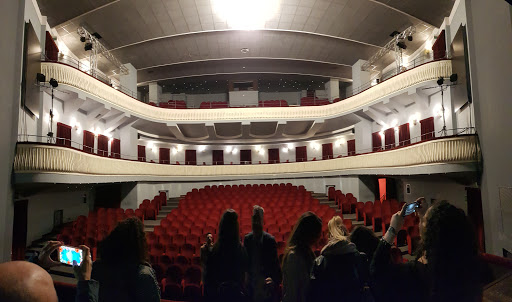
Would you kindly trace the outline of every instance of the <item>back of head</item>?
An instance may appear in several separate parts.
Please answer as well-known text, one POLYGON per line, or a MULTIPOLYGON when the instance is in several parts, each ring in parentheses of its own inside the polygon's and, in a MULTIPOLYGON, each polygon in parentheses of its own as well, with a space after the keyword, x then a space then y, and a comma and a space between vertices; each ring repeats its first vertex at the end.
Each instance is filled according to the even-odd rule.
POLYGON ((239 247, 240 245, 240 239, 238 218, 238 214, 232 209, 227 209, 223 214, 220 221, 219 226, 219 233, 217 241, 214 246, 214 250, 218 251, 226 249, 227 250, 239 247))
POLYGON ((51 276, 42 268, 32 263, 24 261, 13 261, 0 264, 0 301, 5 302, 36 302, 40 301, 51 302, 57 302, 58 300, 51 276))
POLYGON ((346 235, 347 237, 348 231, 344 225, 343 222, 342 218, 339 216, 334 216, 328 223, 329 239, 329 243, 332 244, 341 241, 347 240, 346 235))
POLYGON ((253 208, 252 221, 252 226, 253 234, 260 237, 263 232, 263 224, 264 210, 261 206, 257 205, 256 204, 253 208))
POLYGON ((283 260, 284 261, 291 250, 298 250, 307 253, 311 254, 311 246, 320 238, 322 229, 322 221, 317 215, 312 212, 306 212, 300 216, 292 231, 288 240, 284 255, 283 260))
POLYGON ((135 267, 148 261, 148 248, 142 222, 137 218, 133 217, 121 221, 107 237, 99 244, 98 253, 102 263, 109 266, 130 267, 135 267))
POLYGON ((454 301, 452 300, 468 301, 479 295, 480 291, 478 284, 478 252, 473 227, 463 211, 445 201, 441 201, 433 206, 427 211, 426 216, 425 225, 422 229, 422 250, 420 255, 425 254, 428 263, 427 267, 432 277, 431 289, 432 295, 432 301, 454 301))
POLYGON ((356 245, 358 251, 363 252, 367 255, 368 259, 372 259, 379 242, 379 239, 375 236, 374 232, 366 227, 362 226, 359 226, 354 229, 350 235, 350 241, 356 245))

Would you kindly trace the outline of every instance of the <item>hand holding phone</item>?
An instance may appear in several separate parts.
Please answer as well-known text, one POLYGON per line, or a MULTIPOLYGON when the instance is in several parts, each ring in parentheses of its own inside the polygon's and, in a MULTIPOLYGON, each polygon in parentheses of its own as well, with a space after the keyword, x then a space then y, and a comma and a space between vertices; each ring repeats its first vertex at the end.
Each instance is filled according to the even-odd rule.
POLYGON ((63 245, 63 243, 59 241, 48 241, 41 251, 38 257, 38 264, 43 268, 47 270, 48 270, 53 267, 61 265, 59 261, 57 261, 53 260, 50 256, 53 252, 59 248, 59 246, 63 245))
POLYGON ((75 247, 65 246, 60 246, 59 249, 59 261, 64 264, 66 265, 79 266, 82 264, 83 258, 83 251, 80 249, 75 247))
POLYGON ((92 267, 92 262, 91 253, 89 247, 88 247, 84 245, 80 245, 79 248, 83 253, 83 260, 80 266, 75 265, 74 267, 73 265, 73 271, 76 278, 80 281, 86 281, 91 279, 92 267))

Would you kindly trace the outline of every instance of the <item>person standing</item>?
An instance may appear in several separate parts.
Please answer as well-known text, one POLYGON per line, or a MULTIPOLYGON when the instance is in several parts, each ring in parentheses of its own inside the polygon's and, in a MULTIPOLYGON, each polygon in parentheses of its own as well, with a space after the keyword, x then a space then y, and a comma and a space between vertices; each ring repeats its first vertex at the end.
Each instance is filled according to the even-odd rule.
POLYGON ((244 239, 244 243, 248 256, 248 294, 252 301, 257 302, 263 302, 276 301, 277 295, 276 290, 282 279, 280 266, 277 251, 277 245, 274 237, 263 230, 264 220, 264 209, 256 204, 253 208, 252 221, 252 232, 246 235, 244 239))
POLYGON ((212 251, 213 247, 213 236, 209 231, 206 235, 206 242, 201 246, 200 251, 200 259, 202 271, 202 275, 203 281, 204 283, 204 277, 206 269, 206 265, 208 258, 208 257, 212 251))
POLYGON ((282 271, 283 269, 283 302, 303 302, 307 301, 310 289, 310 276, 311 270, 315 257, 312 247, 314 246, 321 236, 322 228, 322 222, 320 218, 312 212, 305 212, 298 220, 293 229, 287 244, 283 258, 282 271))

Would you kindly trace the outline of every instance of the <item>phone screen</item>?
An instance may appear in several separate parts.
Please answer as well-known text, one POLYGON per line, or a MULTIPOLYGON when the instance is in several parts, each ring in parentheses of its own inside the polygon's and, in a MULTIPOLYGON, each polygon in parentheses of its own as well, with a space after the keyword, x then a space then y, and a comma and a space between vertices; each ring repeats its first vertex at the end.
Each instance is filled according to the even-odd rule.
POLYGON ((416 203, 411 203, 407 205, 405 209, 405 216, 409 215, 415 212, 417 207, 418 207, 418 204, 416 203))
POLYGON ((76 265, 80 266, 82 262, 83 258, 83 251, 80 249, 74 247, 64 246, 60 246, 59 249, 59 260, 61 263, 69 265, 73 265, 76 260, 76 265))

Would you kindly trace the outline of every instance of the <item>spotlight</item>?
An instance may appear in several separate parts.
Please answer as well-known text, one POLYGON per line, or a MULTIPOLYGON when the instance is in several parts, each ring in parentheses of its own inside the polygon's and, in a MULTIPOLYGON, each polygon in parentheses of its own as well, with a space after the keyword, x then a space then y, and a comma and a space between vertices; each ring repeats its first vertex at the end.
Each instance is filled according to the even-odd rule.
POLYGON ((400 34, 400 32, 399 32, 395 30, 396 31, 393 31, 390 35, 390 37, 393 37, 400 34))
POLYGON ((86 38, 84 37, 80 37, 80 41, 83 42, 87 41, 86 40, 86 38))
POLYGON ((408 41, 413 41, 413 37, 414 36, 410 35, 407 37, 408 41))
POLYGON ((454 74, 450 75, 450 82, 452 82, 452 83, 457 81, 458 80, 458 76, 455 72, 454 74))
POLYGON ((444 79, 445 78, 441 77, 437 80, 437 84, 440 86, 443 85, 444 81, 444 79))
POLYGON ((95 32, 91 35, 93 36, 98 39, 98 40, 102 38, 102 36, 96 32, 95 32))
POLYGON ((407 45, 403 42, 398 42, 397 45, 398 47, 405 50, 406 48, 407 50, 407 45))
POLYGON ((46 78, 44 74, 38 73, 36 75, 36 80, 39 82, 45 82, 46 80, 46 78))
POLYGON ((53 78, 51 78, 49 82, 50 85, 54 88, 58 87, 58 82, 53 78))
POLYGON ((88 51, 92 49, 92 43, 86 43, 84 49, 86 51, 88 51))

